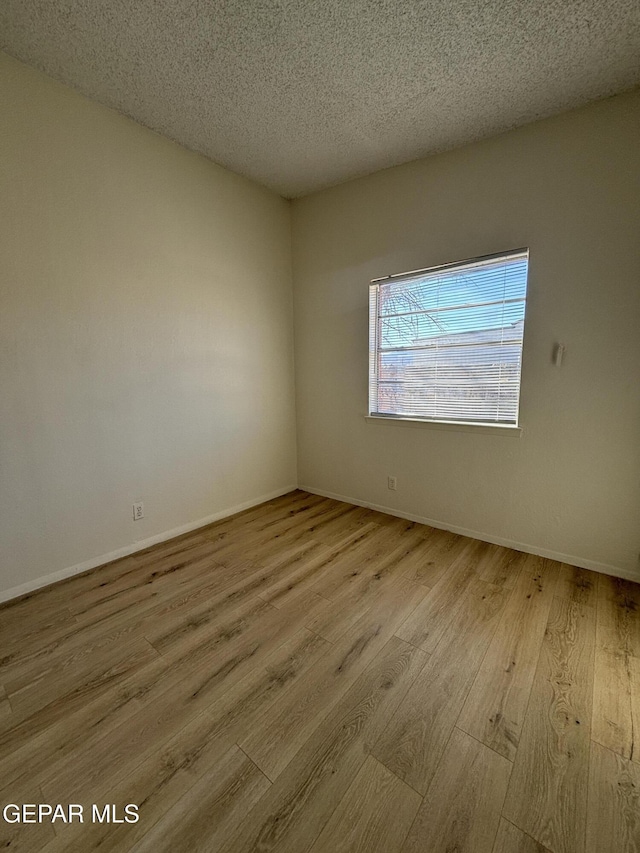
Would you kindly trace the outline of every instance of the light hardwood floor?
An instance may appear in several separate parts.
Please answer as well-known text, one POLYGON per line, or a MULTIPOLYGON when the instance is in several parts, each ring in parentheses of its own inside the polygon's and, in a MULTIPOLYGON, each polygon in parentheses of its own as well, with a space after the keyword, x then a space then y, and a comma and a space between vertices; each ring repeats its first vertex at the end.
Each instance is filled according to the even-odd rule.
POLYGON ((619 853, 640 850, 640 586, 298 491, 217 523, 0 607, 0 803, 82 803, 85 823, 28 825, 0 823, 0 848, 24 851, 131 851, 135 853, 254 853, 619 853), (111 825, 91 822, 91 804, 139 805, 139 823, 111 825))

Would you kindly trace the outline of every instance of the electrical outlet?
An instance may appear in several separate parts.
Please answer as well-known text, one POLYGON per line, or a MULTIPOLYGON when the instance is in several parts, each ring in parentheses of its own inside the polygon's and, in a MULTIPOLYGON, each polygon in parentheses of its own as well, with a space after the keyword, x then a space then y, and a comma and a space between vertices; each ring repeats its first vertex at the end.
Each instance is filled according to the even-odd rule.
POLYGON ((394 476, 389 476, 388 479, 388 489, 391 490, 396 490, 397 488, 397 478, 394 476))
POLYGON ((134 502, 133 505, 133 520, 136 521, 144 518, 144 506, 143 502, 134 502))

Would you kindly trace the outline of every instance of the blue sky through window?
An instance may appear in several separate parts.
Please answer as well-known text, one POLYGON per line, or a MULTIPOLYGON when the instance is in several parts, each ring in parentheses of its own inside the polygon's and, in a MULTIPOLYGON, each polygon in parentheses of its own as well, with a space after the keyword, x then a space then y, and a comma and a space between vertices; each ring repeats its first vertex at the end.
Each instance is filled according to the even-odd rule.
POLYGON ((424 274, 414 279, 404 279, 383 284, 380 289, 379 323, 381 348, 412 346, 433 338, 485 330, 513 327, 524 319, 527 273, 527 257, 518 256, 495 263, 424 274))

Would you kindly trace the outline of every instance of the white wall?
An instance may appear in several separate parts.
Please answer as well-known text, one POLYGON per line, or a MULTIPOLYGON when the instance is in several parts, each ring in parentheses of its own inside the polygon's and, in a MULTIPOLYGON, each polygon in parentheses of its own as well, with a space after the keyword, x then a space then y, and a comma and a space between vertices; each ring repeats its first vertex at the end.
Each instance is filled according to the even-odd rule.
POLYGON ((385 171, 296 201, 293 208, 295 323, 299 482, 305 487, 433 521, 437 524, 607 571, 640 578, 640 95, 635 92, 522 128, 489 141, 385 171), (367 285, 371 278, 524 246, 531 248, 521 399, 522 437, 367 421, 367 285), (567 345, 564 366, 556 370, 550 355, 557 340, 567 345), (387 491, 387 474, 398 476, 398 492, 387 491))
POLYGON ((131 550, 133 543, 293 487, 296 481, 291 292, 290 205, 286 201, 86 99, 0 53, 0 599, 78 564, 93 565, 115 549, 131 550), (147 518, 134 524, 130 506, 134 500, 144 500, 147 518))

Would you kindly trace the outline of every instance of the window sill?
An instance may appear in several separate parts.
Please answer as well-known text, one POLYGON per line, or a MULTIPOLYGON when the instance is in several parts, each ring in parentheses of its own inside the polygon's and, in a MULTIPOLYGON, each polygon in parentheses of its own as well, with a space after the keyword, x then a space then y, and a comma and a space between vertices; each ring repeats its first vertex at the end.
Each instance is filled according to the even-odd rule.
POLYGON ((388 417, 377 415, 365 415, 365 419, 369 422, 389 424, 393 423, 407 427, 413 427, 462 432, 478 434, 478 433, 508 436, 512 438, 520 438, 523 431, 521 427, 516 426, 496 424, 492 425, 477 423, 461 423, 449 421, 435 421, 416 418, 388 417))

